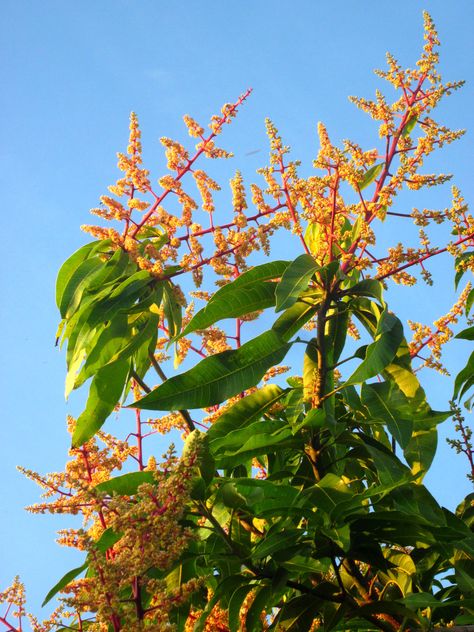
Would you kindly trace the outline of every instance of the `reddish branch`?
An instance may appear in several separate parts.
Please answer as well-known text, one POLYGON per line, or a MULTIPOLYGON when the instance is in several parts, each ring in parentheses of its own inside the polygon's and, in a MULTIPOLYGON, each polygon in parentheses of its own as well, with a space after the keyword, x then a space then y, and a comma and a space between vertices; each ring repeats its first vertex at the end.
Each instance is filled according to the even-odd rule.
MULTIPOLYGON (((239 98, 219 120, 216 125, 216 129, 208 137, 203 139, 200 147, 196 152, 193 157, 188 160, 185 166, 178 170, 175 180, 180 181, 186 173, 188 173, 195 162, 206 150, 209 145, 218 134, 225 123, 229 121, 232 116, 251 93, 252 89, 250 88, 239 98)), ((165 189, 159 197, 150 189, 150 193, 155 197, 155 201, 149 211, 143 217, 141 221, 136 226, 131 234, 131 238, 135 238, 140 230, 147 222, 155 212, 159 206, 171 191, 171 189, 165 189)))

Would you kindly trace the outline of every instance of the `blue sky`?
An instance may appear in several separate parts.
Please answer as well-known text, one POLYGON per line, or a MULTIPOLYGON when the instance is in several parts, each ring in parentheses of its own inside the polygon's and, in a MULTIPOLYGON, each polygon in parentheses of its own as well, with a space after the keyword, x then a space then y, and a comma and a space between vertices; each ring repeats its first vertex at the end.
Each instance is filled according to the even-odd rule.
MULTIPOLYGON (((445 79, 466 79, 468 84, 441 107, 438 117, 449 126, 467 128, 467 136, 441 152, 431 163, 433 169, 453 173, 467 200, 474 200, 472 172, 474 123, 473 96, 473 2, 466 0, 452 2, 404 0, 396 3, 304 0, 286 1, 241 0, 237 3, 207 1, 117 0, 3 0, 0 31, 2 98, 0 172, 5 234, 2 245, 1 305, 3 410, 0 439, 1 501, 2 508, 0 586, 6 586, 17 572, 25 579, 32 609, 39 613, 39 604, 50 586, 79 560, 74 554, 54 544, 55 531, 70 524, 68 518, 27 515, 22 506, 38 500, 38 489, 14 470, 17 463, 44 472, 63 468, 69 440, 65 430, 65 415, 79 413, 81 397, 63 402, 64 356, 53 346, 58 317, 54 303, 55 275, 64 258, 88 239, 78 227, 90 221, 88 211, 117 177, 115 153, 126 146, 129 111, 137 111, 143 133, 145 162, 157 178, 164 166, 159 136, 187 140, 181 116, 187 112, 203 123, 226 102, 233 100, 250 85, 255 91, 232 126, 226 128, 221 144, 235 152, 235 159, 216 173, 224 183, 239 167, 248 181, 255 180, 254 170, 265 163, 267 150, 263 121, 269 115, 308 172, 316 151, 316 122, 324 120, 333 139, 350 138, 372 148, 376 136, 372 122, 347 101, 348 94, 371 97, 379 81, 371 71, 382 66, 388 49, 407 65, 415 63, 422 45, 422 9, 430 10, 442 40, 441 67, 445 79)), ((434 290, 417 289, 389 294, 390 305, 405 318, 429 322, 448 309, 454 300, 450 258, 432 265, 440 280, 434 290)), ((427 484, 442 503, 452 508, 470 488, 464 476, 465 463, 445 446, 444 436, 451 433, 448 421, 441 429, 440 452, 427 484)), ((442 208, 450 203, 449 186, 401 199, 401 211, 415 205, 442 208)), ((444 408, 450 394, 450 381, 435 374, 424 374, 423 379, 434 408, 444 408)), ((455 342, 446 356, 448 366, 454 374, 470 353, 464 344, 455 342)))

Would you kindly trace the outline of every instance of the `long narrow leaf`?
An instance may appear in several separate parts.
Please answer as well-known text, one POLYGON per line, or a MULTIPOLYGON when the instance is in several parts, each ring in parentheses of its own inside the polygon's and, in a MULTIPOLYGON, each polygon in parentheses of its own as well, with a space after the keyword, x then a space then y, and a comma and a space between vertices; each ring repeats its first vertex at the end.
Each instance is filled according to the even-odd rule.
POLYGON ((367 347, 365 359, 348 379, 345 385, 350 385, 364 382, 368 379, 382 372, 390 363, 393 359, 403 339, 403 328, 401 322, 392 314, 384 310, 378 323, 374 342, 367 347))
POLYGON ((137 408, 152 410, 176 410, 208 407, 219 403, 257 384, 269 368, 282 361, 290 346, 275 331, 271 330, 242 345, 239 349, 226 351, 210 356, 188 371, 169 379, 146 396, 132 405, 137 408))
POLYGON ((124 388, 129 369, 129 361, 123 360, 106 366, 97 373, 92 381, 88 398, 84 412, 79 416, 73 436, 72 441, 72 445, 76 448, 81 446, 93 436, 102 426, 107 418, 111 413, 118 402, 124 388))
POLYGON ((227 436, 228 433, 248 425, 260 418, 267 409, 275 403, 287 392, 276 385, 270 384, 241 399, 221 415, 217 421, 211 426, 207 433, 210 441, 227 436))
POLYGON ((179 337, 189 334, 197 330, 204 329, 219 321, 229 318, 237 318, 253 312, 262 310, 275 305, 275 288, 277 284, 273 282, 257 281, 255 283, 240 288, 238 287, 231 291, 219 296, 214 296, 207 306, 198 312, 192 319, 180 335, 179 337))
POLYGON ((276 311, 279 312, 292 306, 298 299, 301 294, 307 289, 312 275, 320 268, 311 255, 307 254, 302 254, 288 266, 283 275, 275 290, 276 304, 276 311))

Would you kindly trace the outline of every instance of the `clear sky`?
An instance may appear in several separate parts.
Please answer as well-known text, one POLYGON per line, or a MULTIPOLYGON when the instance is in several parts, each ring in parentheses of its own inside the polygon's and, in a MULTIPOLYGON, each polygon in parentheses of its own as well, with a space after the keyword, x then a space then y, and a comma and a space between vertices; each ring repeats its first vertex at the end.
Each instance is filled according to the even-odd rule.
MULTIPOLYGON (((137 111, 142 127, 145 161, 156 177, 163 172, 162 150, 157 139, 164 135, 184 141, 187 137, 181 118, 186 112, 205 124, 211 114, 251 86, 255 91, 231 127, 227 127, 220 143, 235 153, 235 158, 222 174, 224 181, 239 167, 248 181, 268 157, 263 118, 271 116, 296 157, 304 160, 308 171, 317 150, 316 121, 324 120, 333 139, 349 138, 373 147, 374 125, 347 101, 348 94, 370 97, 379 84, 371 69, 383 66, 385 51, 390 50, 406 65, 415 63, 422 45, 422 9, 430 10, 441 37, 441 67, 445 80, 467 79, 466 87, 446 101, 438 116, 449 126, 469 129, 466 137, 441 152, 431 165, 440 171, 453 173, 467 200, 473 201, 474 69, 473 41, 474 3, 470 0, 403 0, 398 2, 293 0, 190 1, 130 0, 3 0, 1 25, 1 125, 0 172, 5 234, 2 244, 1 305, 2 358, 1 373, 3 387, 0 456, 2 518, 0 522, 0 587, 6 586, 17 572, 25 579, 32 609, 37 611, 46 591, 80 559, 54 543, 54 532, 71 524, 68 518, 27 515, 22 507, 38 500, 38 488, 15 472, 17 463, 44 472, 63 468, 69 440, 65 430, 65 415, 80 412, 80 397, 64 403, 65 358, 53 345, 58 318, 54 303, 55 274, 64 259, 88 239, 78 228, 91 220, 88 211, 117 177, 115 152, 126 148, 129 111, 137 111)), ((431 322, 453 303, 452 260, 445 259, 432 266, 441 279, 434 290, 415 289, 389 295, 390 306, 404 317, 431 322)), ((427 483, 441 503, 451 508, 469 491, 464 462, 445 445, 444 437, 453 433, 447 421, 441 429, 440 451, 427 483)), ((433 408, 445 409, 450 393, 450 381, 435 374, 422 375, 433 408)), ((416 205, 443 208, 450 203, 449 186, 402 199, 405 211, 416 205)), ((445 358, 454 375, 471 350, 457 341, 445 358)))

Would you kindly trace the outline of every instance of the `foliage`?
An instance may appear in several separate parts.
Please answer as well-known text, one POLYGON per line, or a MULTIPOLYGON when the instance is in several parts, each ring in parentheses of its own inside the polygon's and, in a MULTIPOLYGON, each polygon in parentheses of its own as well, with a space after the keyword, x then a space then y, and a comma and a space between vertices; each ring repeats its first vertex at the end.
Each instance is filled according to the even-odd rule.
MULTIPOLYGON (((351 99, 379 124, 380 149, 363 150, 351 140, 334 147, 323 124, 319 124, 320 149, 314 164, 316 175, 301 177, 274 125, 267 120, 271 163, 259 171, 267 186, 251 185, 251 212, 240 172, 231 180, 233 216, 217 224, 214 197, 219 185, 195 163, 202 156, 214 159, 230 156, 214 141, 250 94, 250 90, 211 119, 209 134, 189 116, 184 118, 190 135, 198 139, 194 155, 173 139, 163 138, 169 168, 156 192, 143 165, 137 116, 131 115, 128 154, 119 154, 120 178, 93 213, 113 224, 85 228, 96 238, 73 254, 59 270, 56 302, 62 318, 57 337, 66 350, 66 395, 79 387, 88 392, 86 407, 77 420, 69 419, 72 445, 65 471, 45 476, 22 470, 45 489, 44 502, 30 509, 36 512, 81 513, 84 528, 60 532, 60 543, 85 551, 85 564, 67 573, 47 594, 45 602, 62 592, 62 606, 43 627, 33 618, 34 629, 114 630, 261 631, 429 629, 433 624, 474 623, 472 495, 453 513, 441 507, 422 483, 436 452, 438 425, 453 413, 431 410, 416 371, 423 365, 441 370, 441 346, 453 336, 451 325, 470 310, 474 295, 469 282, 451 311, 430 326, 410 322, 414 340, 406 340, 404 327, 385 301, 388 280, 412 286, 419 276, 432 283, 425 263, 444 252, 455 257, 456 285, 473 266, 474 222, 455 187, 451 209, 393 212, 396 195, 405 186, 413 190, 445 183, 450 176, 419 173, 428 154, 461 136, 430 118, 433 108, 462 83, 443 83, 436 69, 438 37, 429 15, 425 15, 425 47, 415 69, 404 69, 388 54, 388 70, 377 72, 398 91, 392 104, 378 91, 375 100, 351 99), (419 228, 420 247, 392 244, 385 253, 376 242, 377 223, 410 220, 419 228), (303 251, 297 258, 254 260, 257 250, 269 256, 272 235, 282 227, 294 233, 303 251), (180 457, 171 449, 158 466, 146 438, 173 429, 184 431, 185 443, 180 457), (441 246, 430 245, 430 226, 446 222, 454 238, 441 246), (194 178, 208 226, 196 221, 199 204, 184 187, 185 175, 194 178), (118 408, 123 410, 115 427, 125 441, 103 431, 103 424, 118 408), (174 349, 175 371, 184 360, 189 368, 168 378, 168 350, 174 349), (283 379, 285 357, 302 360, 294 375, 283 379), (142 411, 163 411, 162 417, 145 419, 142 411), (356 349, 346 336, 365 339, 356 349), (150 387, 153 371, 163 383, 150 387), (126 425, 129 414, 136 420, 133 430, 126 425), (195 314, 194 301, 205 301, 195 314)), ((452 444, 473 463, 471 436, 456 403, 453 412, 460 435, 452 444)), ((473 357, 455 380, 453 399, 465 398, 474 381, 473 357)), ((21 585, 17 582, 1 597, 19 607, 20 621, 24 611, 21 585)), ((472 341, 472 326, 457 336, 472 341)))

